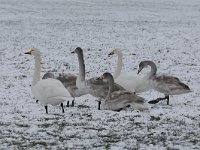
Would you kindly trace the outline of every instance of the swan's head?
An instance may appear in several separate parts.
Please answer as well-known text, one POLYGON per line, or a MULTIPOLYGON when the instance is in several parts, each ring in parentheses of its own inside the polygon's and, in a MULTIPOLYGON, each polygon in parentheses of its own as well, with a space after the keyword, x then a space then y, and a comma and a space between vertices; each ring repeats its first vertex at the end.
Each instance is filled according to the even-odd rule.
POLYGON ((119 49, 113 49, 112 52, 109 53, 108 56, 111 56, 115 54, 122 55, 122 51, 119 49))
POLYGON ((103 74, 99 79, 103 80, 103 82, 107 82, 111 80, 114 80, 112 74, 111 74, 108 72, 107 72, 103 74))
POLYGON ((141 61, 143 62, 140 62, 138 71, 138 75, 143 69, 143 68, 147 67, 146 63, 144 62, 146 61, 141 61))
POLYGON ((35 56, 39 56, 40 54, 40 50, 36 48, 33 48, 28 51, 24 53, 27 54, 35 56))
POLYGON ((156 65, 153 61, 147 60, 145 61, 140 62, 138 71, 138 75, 142 70, 143 68, 147 68, 149 66, 153 67, 155 70, 156 73, 157 67, 156 69, 156 65))
POLYGON ((73 51, 70 53, 75 53, 80 54, 78 53, 83 53, 83 52, 82 48, 78 47, 73 51))
POLYGON ((42 79, 55 78, 54 74, 53 74, 49 72, 48 72, 45 74, 44 75, 42 78, 42 79))

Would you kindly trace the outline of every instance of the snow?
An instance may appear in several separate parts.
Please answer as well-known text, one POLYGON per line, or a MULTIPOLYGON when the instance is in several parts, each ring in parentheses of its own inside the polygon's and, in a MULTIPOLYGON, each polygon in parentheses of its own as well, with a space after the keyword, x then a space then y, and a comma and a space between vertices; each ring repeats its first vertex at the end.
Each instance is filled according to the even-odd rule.
MULTIPOLYGON (((101 149, 194 149, 200 149, 200 113, 199 88, 200 82, 199 77, 200 67, 200 0, 132 0, 118 0, 112 1, 100 0, 1 0, 0 11, 0 63, 1 67, 0 74, 0 149, 92 149, 96 150, 101 149), (170 97, 170 103, 168 107, 164 101, 154 105, 149 105, 149 111, 139 112, 129 109, 119 112, 97 110, 97 103, 96 98, 86 95, 76 99, 75 107, 66 108, 63 115, 60 107, 49 106, 49 114, 45 114, 44 106, 35 103, 32 95, 30 86, 32 79, 34 59, 30 56, 24 55, 27 50, 33 47, 39 48, 42 53, 42 75, 48 71, 52 71, 56 74, 63 72, 77 74, 78 70, 77 56, 69 53, 78 46, 83 48, 87 74, 87 78, 102 75, 105 71, 113 72, 116 66, 116 58, 107 56, 113 48, 119 48, 123 50, 124 71, 136 71, 140 61, 149 59, 154 61, 157 65, 159 73, 171 74, 178 77, 185 83, 189 85, 193 92, 170 97)), ((148 101, 164 95, 154 91, 150 91, 140 94, 148 101)))

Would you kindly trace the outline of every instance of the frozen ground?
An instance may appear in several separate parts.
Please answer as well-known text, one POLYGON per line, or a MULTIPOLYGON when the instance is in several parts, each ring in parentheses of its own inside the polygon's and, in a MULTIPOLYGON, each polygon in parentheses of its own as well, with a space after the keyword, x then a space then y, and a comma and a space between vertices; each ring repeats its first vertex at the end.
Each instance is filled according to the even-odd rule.
MULTIPOLYGON (((199 77, 200 67, 200 0, 115 0, 111 1, 105 0, 0 0, 0 9, 0 87, 0 149, 118 149, 200 149, 200 108, 199 91, 200 83, 199 77), (62 115, 60 107, 49 106, 50 115, 45 114, 44 108, 35 102, 31 94, 30 86, 33 72, 33 57, 22 54, 28 49, 34 47, 41 49, 43 62, 42 75, 49 70, 59 73, 61 72, 78 74, 77 55, 69 54, 77 45, 84 49, 87 77, 99 76, 106 71, 113 71, 116 64, 116 58, 108 58, 107 54, 114 48, 122 48, 124 55, 124 71, 136 71, 138 63, 142 60, 149 59, 155 61, 158 66, 158 72, 168 73, 177 76, 193 89, 193 93, 171 97, 170 106, 166 106, 165 102, 150 106, 149 112, 138 112, 131 110, 117 112, 97 110, 97 103, 94 97, 87 95, 76 99, 76 108, 65 108, 66 112, 62 115)), ((140 94, 148 100, 158 97, 163 95, 153 91, 140 94)))

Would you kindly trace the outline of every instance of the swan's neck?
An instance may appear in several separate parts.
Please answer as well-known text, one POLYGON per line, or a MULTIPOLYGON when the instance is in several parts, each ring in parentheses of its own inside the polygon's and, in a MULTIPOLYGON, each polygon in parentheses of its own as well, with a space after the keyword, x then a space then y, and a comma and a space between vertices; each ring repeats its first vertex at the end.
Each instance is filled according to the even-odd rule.
POLYGON ((122 53, 119 53, 117 54, 118 56, 117 69, 116 67, 115 71, 113 75, 114 79, 116 79, 120 74, 123 66, 122 57, 122 53))
POLYGON ((111 95, 111 94, 114 90, 114 79, 112 78, 111 77, 108 81, 109 90, 108 91, 107 99, 109 99, 111 95))
POLYGON ((148 73, 146 77, 148 78, 146 79, 149 79, 156 74, 157 70, 157 68, 155 64, 153 62, 149 61, 148 64, 151 68, 151 71, 148 73))
POLYGON ((85 66, 84 62, 83 53, 78 53, 79 69, 79 75, 77 79, 79 81, 85 81, 85 66))
POLYGON ((39 55, 40 56, 35 56, 35 68, 32 82, 32 87, 35 86, 40 79, 41 65, 41 56, 39 55))

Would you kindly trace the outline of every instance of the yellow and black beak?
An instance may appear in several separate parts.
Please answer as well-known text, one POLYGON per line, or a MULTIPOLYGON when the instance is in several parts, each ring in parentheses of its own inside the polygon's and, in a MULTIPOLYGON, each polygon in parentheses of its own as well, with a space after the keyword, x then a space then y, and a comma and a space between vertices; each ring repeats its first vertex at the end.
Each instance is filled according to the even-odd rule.
POLYGON ((103 78, 103 76, 101 76, 96 79, 98 80, 102 80, 103 78))
POLYGON ((115 54, 114 51, 114 49, 112 52, 107 55, 110 56, 115 54))
POLYGON ((32 54, 32 50, 30 50, 26 52, 23 54, 27 54, 31 55, 32 54))

